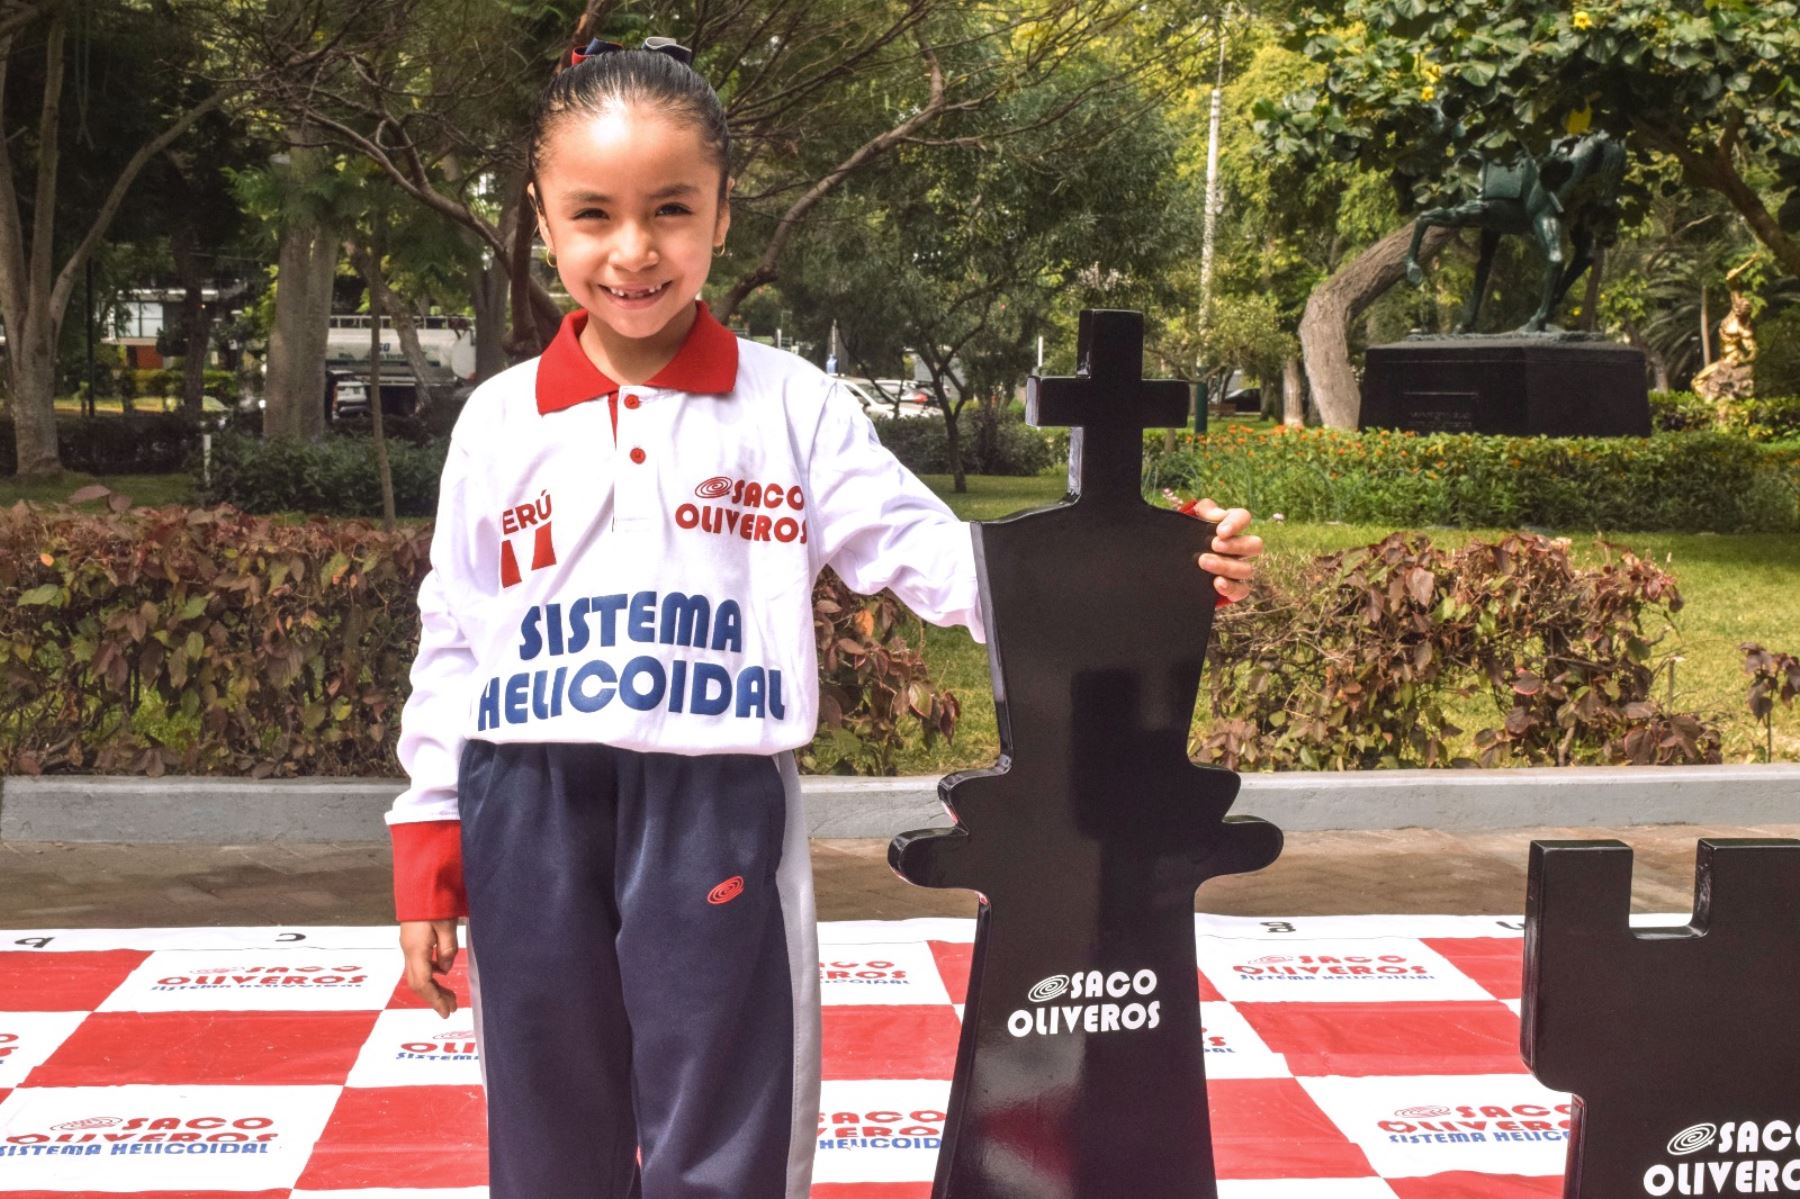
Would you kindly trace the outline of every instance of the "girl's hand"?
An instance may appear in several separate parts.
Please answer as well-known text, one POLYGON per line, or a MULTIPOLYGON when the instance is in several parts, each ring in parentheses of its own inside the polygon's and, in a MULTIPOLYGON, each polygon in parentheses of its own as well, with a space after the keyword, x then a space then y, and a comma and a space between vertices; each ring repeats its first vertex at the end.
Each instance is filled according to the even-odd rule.
POLYGON ((405 960, 405 976, 408 986, 443 1018, 447 1018, 458 1009, 454 992, 439 983, 435 975, 448 972, 454 963, 458 951, 456 919, 423 921, 403 921, 400 925, 400 941, 405 960))
POLYGON ((1210 498, 1202 498, 1182 506, 1183 511, 1217 525, 1210 552, 1200 555, 1197 561, 1201 568, 1215 575, 1214 586, 1224 602, 1239 602, 1249 595, 1256 568, 1254 559, 1264 551, 1264 544, 1260 536, 1245 535, 1253 520, 1252 514, 1245 508, 1224 509, 1210 498))

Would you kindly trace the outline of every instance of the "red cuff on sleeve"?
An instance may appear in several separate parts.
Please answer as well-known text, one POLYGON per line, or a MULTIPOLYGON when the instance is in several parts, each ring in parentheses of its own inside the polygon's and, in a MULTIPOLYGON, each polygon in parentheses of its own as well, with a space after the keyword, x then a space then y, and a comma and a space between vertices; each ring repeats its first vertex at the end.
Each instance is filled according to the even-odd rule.
POLYGON ((394 890, 398 921, 452 919, 467 914, 462 872, 460 822, 455 820, 397 823, 390 826, 394 864, 394 890))

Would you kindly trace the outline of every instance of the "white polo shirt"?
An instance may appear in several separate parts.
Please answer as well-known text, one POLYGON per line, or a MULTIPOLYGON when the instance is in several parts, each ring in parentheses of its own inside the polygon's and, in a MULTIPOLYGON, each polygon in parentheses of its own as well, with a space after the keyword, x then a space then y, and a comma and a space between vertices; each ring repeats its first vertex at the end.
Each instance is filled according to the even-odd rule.
POLYGON ((768 754, 805 746, 815 732, 819 694, 811 590, 825 564, 861 593, 890 588, 915 612, 934 623, 968 625, 982 638, 971 530, 882 446, 856 400, 802 358, 733 336, 700 304, 692 330, 672 363, 643 385, 617 385, 599 372, 578 343, 586 312, 571 313, 545 354, 491 378, 471 395, 453 433, 442 478, 429 572, 420 589, 422 632, 397 752, 411 783, 388 814, 404 891, 405 856, 442 860, 452 828, 402 830, 404 825, 455 821, 458 764, 464 741, 600 743, 643 752, 768 754))

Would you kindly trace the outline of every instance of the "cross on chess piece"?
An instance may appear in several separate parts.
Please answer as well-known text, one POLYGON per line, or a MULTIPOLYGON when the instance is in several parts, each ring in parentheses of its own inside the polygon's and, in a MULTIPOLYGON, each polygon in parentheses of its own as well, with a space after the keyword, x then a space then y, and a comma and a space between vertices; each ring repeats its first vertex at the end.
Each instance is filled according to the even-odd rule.
POLYGON ((1527 900, 1522 1046, 1527 1064, 1544 1085, 1576 1094, 1564 1199, 1622 1199, 1627 1196, 1776 1194, 1800 1192, 1800 840, 1702 840, 1698 844, 1695 910, 1690 926, 1630 929, 1631 849, 1617 841, 1545 841, 1532 843, 1527 900))
POLYGON ((974 889, 981 898, 964 1021, 933 1199, 1215 1199, 1198 1001, 1193 894, 1206 878, 1263 868, 1281 852, 1281 832, 1264 821, 1225 817, 1239 789, 1235 773, 1190 762, 1187 741, 1214 609, 1212 577, 1195 566, 1215 526, 1143 502, 1141 476, 1143 429, 1185 423, 1189 390, 1184 382, 1142 380, 1142 314, 1091 310, 1080 314, 1078 376, 1030 380, 1027 407, 1033 425, 1071 425, 1070 496, 1060 505, 973 526, 1002 750, 998 766, 948 776, 939 787, 956 827, 902 834, 890 846, 889 861, 900 876, 922 886, 974 889))

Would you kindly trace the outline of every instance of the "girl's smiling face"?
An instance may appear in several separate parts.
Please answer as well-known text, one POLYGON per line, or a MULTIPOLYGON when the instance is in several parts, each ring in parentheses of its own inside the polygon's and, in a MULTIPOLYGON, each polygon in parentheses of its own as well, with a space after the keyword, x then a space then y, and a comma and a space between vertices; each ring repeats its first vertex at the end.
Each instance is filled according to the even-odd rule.
POLYGON ((571 297, 615 334, 634 341, 654 339, 663 332, 685 336, 695 301, 708 275, 715 247, 723 244, 729 222, 729 206, 721 201, 721 173, 695 127, 644 106, 613 106, 596 115, 568 115, 550 130, 536 177, 539 233, 556 257, 556 269, 571 297))

